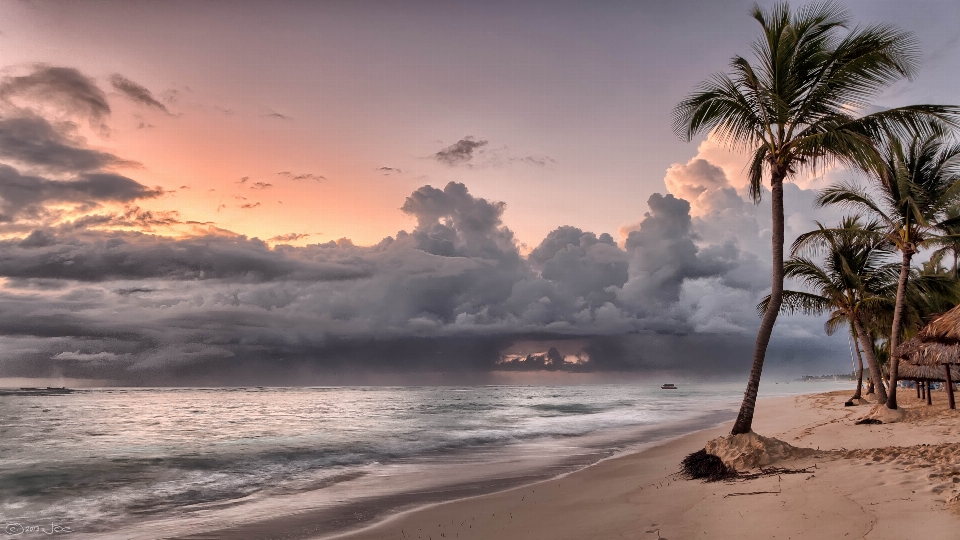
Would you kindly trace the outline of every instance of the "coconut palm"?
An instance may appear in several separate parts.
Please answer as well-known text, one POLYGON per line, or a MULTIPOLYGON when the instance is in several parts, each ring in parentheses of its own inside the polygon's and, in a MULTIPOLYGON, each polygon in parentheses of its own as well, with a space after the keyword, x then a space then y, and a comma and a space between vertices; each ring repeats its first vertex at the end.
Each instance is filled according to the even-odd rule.
MULTIPOLYGON (((879 233, 883 228, 878 222, 862 223, 859 217, 846 217, 837 228, 830 229, 817 222, 818 230, 800 236, 794 244, 791 257, 784 265, 785 277, 798 280, 808 291, 783 290, 783 302, 780 308, 785 313, 799 312, 812 315, 830 314, 824 328, 829 336, 845 327, 853 329, 853 338, 862 346, 874 382, 882 379, 880 368, 874 352, 874 341, 864 324, 864 320, 871 316, 871 311, 888 303, 889 292, 895 289, 897 266, 886 262, 892 252, 891 246, 879 233), (820 264, 804 254, 824 254, 820 264)), ((887 396, 882 384, 875 384, 879 402, 885 402, 887 396)), ((765 314, 770 305, 771 297, 767 296, 758 306, 760 313, 765 314)))
POLYGON ((907 145, 897 138, 890 138, 884 145, 884 161, 870 176, 872 192, 851 183, 840 183, 823 190, 817 197, 817 205, 837 204, 855 209, 883 222, 885 226, 884 236, 901 254, 899 278, 889 340, 889 375, 890 391, 887 407, 897 409, 896 388, 898 373, 898 357, 894 353, 900 343, 912 257, 925 247, 938 244, 951 236, 944 231, 960 222, 958 218, 948 216, 947 212, 960 196, 960 144, 948 140, 941 134, 933 133, 925 136, 914 136, 907 145))
POLYGON ((956 306, 960 301, 960 284, 954 276, 954 270, 943 266, 936 259, 922 264, 920 269, 912 269, 908 284, 904 309, 902 338, 907 339, 913 337, 925 326, 934 319, 956 306))
POLYGON ((952 276, 954 280, 960 279, 960 272, 958 272, 958 259, 960 259, 960 224, 956 218, 960 218, 960 207, 956 205, 946 210, 945 216, 950 223, 944 227, 947 234, 936 243, 941 246, 931 256, 931 260, 939 264, 948 255, 952 255, 952 276))
POLYGON ((849 29, 850 15, 836 2, 818 1, 793 11, 786 2, 777 4, 768 10, 755 6, 750 14, 761 26, 761 35, 753 44, 754 62, 739 56, 731 58, 731 74, 719 73, 703 83, 674 109, 674 124, 677 134, 688 141, 700 133, 711 132, 731 149, 751 152, 749 175, 751 197, 758 202, 763 191, 763 176, 769 177, 772 206, 772 250, 773 256, 771 306, 760 323, 747 389, 732 434, 750 432, 766 349, 782 302, 784 225, 783 206, 783 182, 803 170, 833 162, 865 168, 880 161, 875 143, 890 134, 926 132, 943 124, 954 122, 960 109, 946 106, 918 105, 889 109, 866 115, 859 115, 879 92, 898 80, 913 78, 919 56, 915 37, 890 25, 878 24, 849 29))
POLYGON ((862 357, 859 343, 856 337, 857 335, 855 327, 850 321, 849 329, 853 347, 855 351, 857 363, 857 383, 854 395, 851 398, 851 400, 860 400, 862 397, 863 375, 863 359, 862 357))

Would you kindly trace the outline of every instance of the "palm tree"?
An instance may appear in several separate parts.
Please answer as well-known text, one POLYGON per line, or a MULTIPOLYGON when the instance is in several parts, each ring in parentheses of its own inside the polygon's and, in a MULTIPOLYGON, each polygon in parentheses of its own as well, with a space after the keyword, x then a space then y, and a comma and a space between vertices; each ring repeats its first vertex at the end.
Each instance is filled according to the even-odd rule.
MULTIPOLYGON (((829 336, 845 326, 853 329, 853 336, 862 346, 874 381, 882 380, 881 371, 874 350, 874 340, 864 325, 864 320, 870 315, 869 311, 886 302, 886 293, 892 290, 896 281, 896 267, 884 261, 893 253, 889 243, 880 235, 881 225, 875 222, 862 224, 859 217, 846 217, 837 228, 829 229, 817 222, 818 229, 799 237, 792 248, 792 256, 784 265, 786 277, 799 281, 808 291, 784 290, 781 311, 788 313, 798 312, 816 315, 830 313, 824 328, 829 336), (804 253, 824 253, 822 264, 800 254, 804 253)), ((767 296, 757 307, 762 315, 769 309, 771 297, 767 296)), ((888 398, 881 383, 875 386, 879 402, 883 402, 888 398)))
POLYGON ((783 264, 784 223, 783 208, 783 182, 804 169, 816 169, 817 165, 833 162, 864 168, 880 161, 875 143, 887 135, 926 131, 946 123, 953 123, 960 109, 945 106, 919 105, 890 109, 863 116, 857 116, 879 92, 900 79, 913 79, 919 55, 915 37, 892 26, 883 24, 856 27, 844 33, 850 22, 849 14, 836 2, 819 1, 793 11, 785 1, 767 10, 755 5, 750 15, 760 24, 761 34, 753 46, 755 63, 737 55, 731 59, 731 74, 719 73, 703 83, 674 109, 674 128, 685 141, 710 130, 731 149, 751 151, 749 171, 751 197, 758 203, 762 193, 764 175, 769 176, 772 205, 772 274, 771 307, 762 318, 757 337, 752 367, 740 411, 731 433, 738 434, 750 431, 767 346, 782 302, 784 269, 783 264))
POLYGON ((920 249, 943 241, 945 235, 939 233, 958 223, 960 219, 948 217, 947 211, 960 196, 960 144, 946 141, 942 134, 934 133, 923 137, 915 136, 906 147, 899 139, 892 138, 885 143, 883 164, 871 176, 873 193, 851 183, 840 183, 823 190, 817 198, 817 205, 839 204, 867 214, 883 222, 885 226, 884 236, 901 254, 899 279, 889 341, 889 378, 890 390, 887 407, 897 409, 896 392, 899 360, 895 352, 900 342, 912 258, 920 249))
POLYGON ((945 226, 946 235, 937 242, 940 246, 931 256, 931 260, 940 263, 947 254, 952 255, 952 276, 955 281, 960 279, 960 273, 958 273, 958 259, 960 259, 960 223, 956 223, 960 217, 960 205, 955 205, 945 211, 945 216, 950 223, 945 226))
POLYGON ((851 397, 851 401, 856 400, 860 400, 862 397, 863 375, 863 361, 859 343, 856 337, 857 333, 854 325, 850 322, 849 329, 852 341, 853 347, 855 350, 857 362, 857 384, 854 395, 851 397))

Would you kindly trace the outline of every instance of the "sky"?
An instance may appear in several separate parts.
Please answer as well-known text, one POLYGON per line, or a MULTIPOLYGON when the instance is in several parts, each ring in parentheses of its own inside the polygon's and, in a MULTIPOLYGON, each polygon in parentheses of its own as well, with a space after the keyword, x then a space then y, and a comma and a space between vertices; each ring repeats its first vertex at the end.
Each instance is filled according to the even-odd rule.
MULTIPOLYGON (((672 133, 672 108, 703 79, 724 68, 733 54, 747 54, 757 31, 747 2, 669 2, 38 2, 0 1, 0 377, 73 377, 141 384, 337 381, 372 373, 404 380, 435 372, 486 374, 507 369, 501 359, 556 348, 583 372, 668 371, 721 376, 745 371, 758 322, 754 306, 769 289, 769 206, 747 202, 742 158, 707 137, 685 143, 672 133)), ((960 6, 954 2, 845 1, 857 23, 890 22, 916 33, 924 53, 917 80, 896 84, 876 100, 877 106, 960 102, 960 6)), ((844 336, 824 337, 821 319, 790 317, 779 321, 771 351, 772 365, 787 372, 846 371, 850 356, 844 336)), ((815 219, 836 220, 836 211, 812 209, 815 190, 851 174, 833 168, 788 185, 787 236, 809 231, 815 219)))

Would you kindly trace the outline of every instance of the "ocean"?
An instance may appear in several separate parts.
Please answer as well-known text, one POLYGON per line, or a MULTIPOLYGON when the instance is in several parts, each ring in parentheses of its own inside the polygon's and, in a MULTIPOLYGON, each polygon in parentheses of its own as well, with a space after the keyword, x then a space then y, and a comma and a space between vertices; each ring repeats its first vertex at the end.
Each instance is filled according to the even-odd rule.
MULTIPOLYGON (((661 390, 658 384, 547 386, 234 388, 111 388, 78 390, 71 394, 43 396, 0 396, 0 521, 7 531, 71 532, 71 538, 218 538, 217 530, 241 530, 248 523, 276 522, 279 528, 287 515, 312 515, 302 533, 288 537, 320 537, 403 508, 493 491, 569 472, 610 456, 733 419, 744 385, 680 383, 678 390, 661 390)), ((852 388, 852 382, 763 383, 762 396, 798 394, 852 388)))

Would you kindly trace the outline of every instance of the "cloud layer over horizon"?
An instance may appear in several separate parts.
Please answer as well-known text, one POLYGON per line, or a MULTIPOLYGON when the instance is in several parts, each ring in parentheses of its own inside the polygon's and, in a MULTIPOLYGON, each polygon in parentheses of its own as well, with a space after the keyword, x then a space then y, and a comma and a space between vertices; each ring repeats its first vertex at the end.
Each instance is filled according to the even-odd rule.
MULTIPOLYGON (((0 300, 0 377, 65 377, 107 379, 130 384, 320 382, 326 373, 483 373, 498 369, 507 349, 537 353, 542 342, 561 342, 561 354, 579 358, 575 371, 669 370, 703 375, 739 373, 747 368, 758 321, 754 307, 769 288, 769 205, 747 203, 724 168, 701 155, 666 172, 667 193, 650 195, 642 219, 622 228, 619 236, 559 225, 525 256, 513 232, 503 221, 505 203, 472 195, 464 183, 419 186, 400 207, 417 224, 371 246, 355 246, 349 239, 299 246, 269 243, 215 228, 213 223, 182 223, 175 212, 145 212, 136 203, 164 195, 115 170, 138 166, 90 146, 77 133, 82 125, 107 131, 111 105, 95 81, 75 70, 38 65, 30 74, 0 80, 0 158, 10 164, 0 164, 0 300), (152 228, 174 224, 192 227, 191 233, 178 235, 152 228)), ((779 322, 770 354, 772 364, 796 371, 834 365, 843 340, 824 340, 817 319, 788 318, 779 322)), ((831 220, 836 216, 810 207, 815 192, 787 184, 787 240, 811 228, 812 218, 831 220)), ((435 159, 452 166, 466 163, 488 142, 467 137, 435 154, 435 159)), ((123 97, 169 114, 145 87, 117 73, 110 81, 123 97)), ((271 242, 303 239, 303 233, 272 237, 271 242)))

